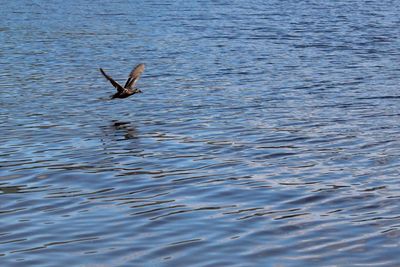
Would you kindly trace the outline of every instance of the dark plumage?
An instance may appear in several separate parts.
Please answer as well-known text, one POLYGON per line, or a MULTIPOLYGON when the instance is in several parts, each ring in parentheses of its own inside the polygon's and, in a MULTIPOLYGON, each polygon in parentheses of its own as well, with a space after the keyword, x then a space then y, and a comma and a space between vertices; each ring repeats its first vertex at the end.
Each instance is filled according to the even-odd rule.
POLYGON ((143 72, 145 68, 145 64, 139 64, 132 70, 123 88, 118 82, 117 82, 108 75, 106 74, 102 68, 100 68, 100 70, 103 75, 117 90, 117 92, 111 97, 112 99, 117 98, 126 98, 134 94, 143 92, 139 89, 134 87, 143 72))

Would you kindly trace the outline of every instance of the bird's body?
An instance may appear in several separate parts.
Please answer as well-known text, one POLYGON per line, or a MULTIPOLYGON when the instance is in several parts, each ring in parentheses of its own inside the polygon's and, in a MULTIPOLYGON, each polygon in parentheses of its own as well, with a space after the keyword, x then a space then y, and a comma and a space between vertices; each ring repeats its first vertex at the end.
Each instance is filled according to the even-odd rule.
POLYGON ((142 91, 136 88, 132 89, 124 88, 125 89, 121 92, 119 91, 115 93, 115 94, 111 96, 111 99, 118 98, 126 98, 136 93, 141 93, 142 91))
POLYGON ((101 72, 106 79, 110 81, 110 82, 117 90, 117 92, 113 95, 112 95, 111 99, 118 98, 126 98, 134 94, 138 93, 142 93, 141 89, 135 88, 136 83, 143 72, 145 68, 145 64, 139 64, 132 70, 124 86, 123 87, 117 82, 104 72, 104 71, 101 67, 100 70, 101 72))

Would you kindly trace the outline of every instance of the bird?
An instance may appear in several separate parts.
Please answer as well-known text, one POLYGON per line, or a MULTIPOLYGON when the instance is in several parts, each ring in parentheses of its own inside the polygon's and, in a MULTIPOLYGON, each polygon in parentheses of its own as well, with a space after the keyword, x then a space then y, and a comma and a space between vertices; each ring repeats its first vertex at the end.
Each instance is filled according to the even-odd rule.
POLYGON ((143 72, 146 66, 142 63, 136 66, 136 67, 132 69, 126 82, 124 86, 122 86, 112 78, 108 75, 105 72, 101 67, 100 71, 103 75, 117 90, 117 92, 111 96, 111 99, 120 98, 126 98, 137 93, 142 93, 141 89, 135 88, 135 86, 140 76, 143 72))

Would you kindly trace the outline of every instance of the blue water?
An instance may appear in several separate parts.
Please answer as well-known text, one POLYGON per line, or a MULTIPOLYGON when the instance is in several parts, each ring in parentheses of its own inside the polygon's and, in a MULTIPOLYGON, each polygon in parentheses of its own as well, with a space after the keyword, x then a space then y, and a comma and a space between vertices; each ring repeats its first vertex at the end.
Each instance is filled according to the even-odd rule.
POLYGON ((2 1, 0 12, 0 266, 368 266, 400 266, 400 238, 400 111, 400 5, 395 1, 273 1, 90 1, 18 1, 2 1), (146 63, 146 70, 137 85, 144 93, 121 100, 107 100, 114 90, 97 69, 101 67, 122 84, 131 69, 140 62, 146 63))

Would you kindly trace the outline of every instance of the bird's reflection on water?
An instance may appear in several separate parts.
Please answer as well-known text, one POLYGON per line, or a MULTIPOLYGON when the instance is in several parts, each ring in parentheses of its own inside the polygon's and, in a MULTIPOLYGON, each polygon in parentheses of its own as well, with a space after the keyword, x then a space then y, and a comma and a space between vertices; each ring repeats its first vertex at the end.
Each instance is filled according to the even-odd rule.
POLYGON ((113 159, 117 157, 127 156, 129 161, 143 153, 143 146, 140 142, 138 129, 130 122, 126 121, 110 120, 106 125, 100 126, 101 130, 101 134, 100 141, 102 145, 103 155, 103 160, 101 161, 102 167, 106 166, 106 165, 116 171, 119 170, 121 162, 115 162, 113 159))
POLYGON ((9 194, 20 193, 24 190, 25 186, 1 186, 0 189, 0 194, 9 194))
POLYGON ((138 139, 139 134, 137 128, 130 122, 126 121, 124 121, 113 120, 106 125, 100 126, 102 130, 103 134, 102 141, 108 143, 108 141, 118 141, 132 139, 138 139))
POLYGON ((116 134, 118 135, 122 134, 123 135, 125 139, 137 139, 138 137, 138 133, 136 129, 132 124, 131 126, 131 122, 113 121, 112 126, 114 129, 116 134))

